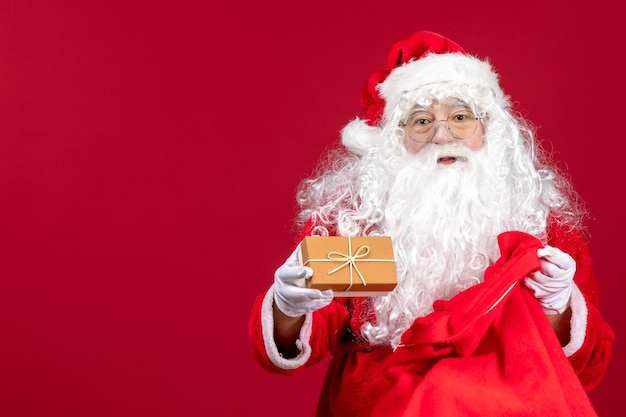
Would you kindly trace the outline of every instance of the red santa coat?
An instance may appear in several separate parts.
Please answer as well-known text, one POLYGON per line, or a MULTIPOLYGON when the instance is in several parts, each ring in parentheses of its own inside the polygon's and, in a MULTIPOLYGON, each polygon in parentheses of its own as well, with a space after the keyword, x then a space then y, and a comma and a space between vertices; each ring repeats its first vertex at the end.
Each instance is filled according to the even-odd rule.
POLYGON ((609 361, 614 333, 600 315, 597 286, 587 246, 579 234, 552 227, 548 244, 558 247, 576 260, 575 287, 572 296, 572 331, 570 343, 562 348, 537 302, 523 285, 514 285, 539 266, 535 251, 542 243, 526 234, 514 232, 499 236, 502 258, 485 273, 485 283, 474 286, 448 301, 435 303, 435 312, 418 320, 402 335, 403 346, 397 349, 372 347, 360 337, 359 330, 365 319, 374 320, 368 300, 363 298, 337 298, 330 305, 307 316, 298 343, 300 354, 294 359, 283 359, 273 342, 272 289, 257 299, 253 307, 249 328, 256 358, 267 370, 288 375, 296 375, 323 359, 329 351, 333 356, 320 395, 317 416, 493 416, 510 415, 537 416, 554 415, 591 416, 596 415, 584 391, 594 388, 602 379, 609 361))

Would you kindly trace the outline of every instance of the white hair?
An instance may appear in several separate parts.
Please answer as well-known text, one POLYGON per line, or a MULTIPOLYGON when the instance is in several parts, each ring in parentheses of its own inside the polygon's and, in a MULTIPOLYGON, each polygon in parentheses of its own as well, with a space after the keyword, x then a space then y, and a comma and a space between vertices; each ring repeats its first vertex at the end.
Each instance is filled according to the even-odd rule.
POLYGON ((371 300, 377 317, 375 323, 366 322, 361 331, 371 344, 397 346, 403 333, 417 317, 430 313, 435 299, 448 299, 460 291, 482 281, 484 269, 498 258, 497 235, 505 231, 516 230, 525 232, 545 241, 547 223, 551 218, 565 226, 582 229, 585 213, 582 204, 567 178, 554 167, 535 139, 535 134, 525 120, 505 109, 489 90, 450 83, 436 83, 403 95, 382 126, 369 129, 358 128, 358 119, 347 126, 353 131, 343 135, 344 147, 332 149, 322 157, 315 175, 301 182, 297 195, 300 210, 297 217, 298 224, 303 225, 309 221, 313 224, 312 234, 350 236, 387 235, 392 237, 398 272, 398 286, 391 294, 371 300), (400 124, 416 101, 441 100, 447 97, 456 97, 468 103, 482 120, 484 131, 484 146, 476 153, 457 142, 451 145, 428 144, 415 155, 409 154, 404 145, 404 134, 400 124), (436 165, 438 157, 451 152, 463 158, 463 162, 444 167, 436 165))

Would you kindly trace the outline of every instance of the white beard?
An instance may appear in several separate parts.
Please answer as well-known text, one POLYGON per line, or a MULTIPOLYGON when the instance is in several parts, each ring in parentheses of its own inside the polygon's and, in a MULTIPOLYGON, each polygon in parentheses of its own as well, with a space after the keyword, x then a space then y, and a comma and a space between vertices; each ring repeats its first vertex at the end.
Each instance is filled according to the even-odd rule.
POLYGON ((498 176, 493 162, 489 162, 484 151, 473 152, 464 146, 455 144, 450 146, 428 145, 416 155, 409 156, 395 178, 384 209, 385 219, 381 232, 392 237, 398 270, 398 286, 390 295, 374 299, 373 304, 377 322, 375 327, 368 323, 363 326, 363 335, 373 344, 391 345, 394 349, 399 344, 401 335, 416 318, 432 312, 432 303, 438 299, 449 299, 457 293, 482 281, 485 269, 499 257, 497 235, 516 226, 519 213, 506 202, 511 196, 512 186, 498 176), (451 165, 437 164, 438 157, 457 154, 457 162, 451 165))

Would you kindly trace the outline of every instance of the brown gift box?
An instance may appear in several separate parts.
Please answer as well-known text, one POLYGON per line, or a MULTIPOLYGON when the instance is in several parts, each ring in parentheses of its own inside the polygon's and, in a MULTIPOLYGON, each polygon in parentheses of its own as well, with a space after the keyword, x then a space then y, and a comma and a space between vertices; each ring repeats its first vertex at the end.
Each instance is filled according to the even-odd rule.
POLYGON ((305 281, 307 287, 322 290, 332 289, 335 296, 381 296, 393 290, 397 284, 396 268, 391 239, 387 236, 347 237, 322 237, 315 236, 304 238, 300 245, 300 260, 302 265, 308 266, 313 269, 313 276, 305 281))

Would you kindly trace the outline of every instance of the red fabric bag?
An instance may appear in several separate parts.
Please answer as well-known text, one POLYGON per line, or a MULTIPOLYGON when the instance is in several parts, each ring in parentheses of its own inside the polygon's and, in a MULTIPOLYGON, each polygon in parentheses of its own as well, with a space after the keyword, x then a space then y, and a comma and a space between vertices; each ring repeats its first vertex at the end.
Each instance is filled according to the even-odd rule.
POLYGON ((543 244, 532 236, 519 232, 506 232, 497 237, 502 256, 495 264, 487 269, 484 282, 460 293, 449 301, 437 301, 432 314, 418 319, 403 336, 401 345, 388 360, 386 376, 394 386, 377 401, 372 417, 422 416, 597 416, 576 374, 564 354, 554 331, 536 300, 527 288, 520 284, 527 275, 540 267, 536 251, 543 244))

